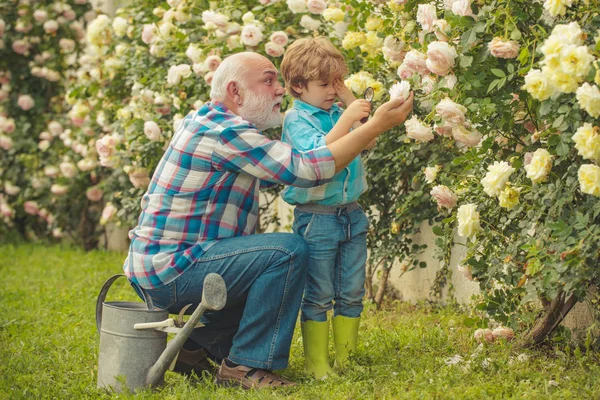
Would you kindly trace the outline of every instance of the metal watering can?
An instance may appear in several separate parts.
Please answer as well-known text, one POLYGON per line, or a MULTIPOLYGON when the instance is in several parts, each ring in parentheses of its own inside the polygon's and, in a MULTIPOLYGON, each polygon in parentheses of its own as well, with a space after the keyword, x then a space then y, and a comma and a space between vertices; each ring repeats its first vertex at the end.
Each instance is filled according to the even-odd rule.
POLYGON ((203 325, 199 320, 206 310, 220 310, 225 306, 227 295, 226 286, 220 275, 212 273, 206 276, 203 285, 201 302, 185 324, 182 316, 191 304, 182 309, 176 321, 170 318, 167 310, 155 309, 149 296, 142 291, 145 303, 135 302, 105 302, 106 295, 110 287, 122 274, 116 275, 108 279, 103 286, 98 297, 96 307, 96 321, 100 339, 97 387, 111 388, 118 392, 123 391, 122 383, 132 391, 147 387, 154 387, 163 383, 165 373, 194 329, 203 325), (176 333, 175 337, 167 343, 167 333, 176 333))

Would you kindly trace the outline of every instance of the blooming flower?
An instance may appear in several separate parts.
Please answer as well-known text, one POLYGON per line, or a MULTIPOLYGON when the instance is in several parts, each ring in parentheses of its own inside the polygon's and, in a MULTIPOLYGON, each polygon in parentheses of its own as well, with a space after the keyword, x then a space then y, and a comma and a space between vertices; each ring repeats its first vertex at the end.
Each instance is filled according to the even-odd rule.
POLYGON ((391 87, 389 91, 391 100, 397 98, 402 100, 402 102, 406 101, 409 97, 411 88, 409 82, 405 81, 401 81, 396 83, 391 87))
POLYGON ((457 195, 453 192, 447 187, 443 185, 438 185, 433 187, 429 194, 437 201, 438 209, 445 208, 450 210, 456 206, 458 199, 457 195))
POLYGON ((291 12, 295 14, 300 13, 306 12, 307 10, 307 1, 305 0, 286 0, 286 3, 291 12))
POLYGON ((423 124, 415 114, 413 117, 405 122, 405 129, 406 127, 407 136, 418 141, 422 142, 426 142, 431 141, 434 137, 431 127, 423 124))
POLYGON ((575 144, 575 147, 580 155, 585 159, 591 160, 596 162, 600 162, 600 128, 592 126, 590 123, 586 123, 578 129, 572 138, 575 144))
POLYGON ((464 125, 452 126, 452 137, 458 142, 468 147, 473 147, 478 145, 482 138, 480 132, 475 129, 471 130, 467 129, 464 125))
POLYGON ((268 42, 265 46, 265 51, 269 56, 274 57, 280 57, 284 54, 285 50, 285 48, 284 47, 273 42, 268 42))
POLYGON ((182 78, 186 78, 190 76, 192 72, 190 66, 186 64, 181 64, 179 65, 171 66, 168 71, 167 81, 169 85, 173 86, 179 84, 182 78))
POLYGON ((455 64, 455 60, 458 56, 457 51, 446 42, 437 41, 429 44, 427 51, 427 56, 426 65, 429 70, 434 73, 441 76, 447 75, 455 64))
POLYGON ((330 7, 325 10, 324 11, 322 15, 325 21, 338 22, 340 22, 344 20, 345 14, 341 9, 334 7, 330 7))
POLYGON ((363 32, 357 32, 347 31, 342 42, 342 47, 347 50, 355 48, 366 43, 366 34, 363 32))
POLYGON ((425 75, 430 72, 427 66, 427 59, 426 55, 418 51, 413 49, 408 52, 405 56, 403 61, 397 72, 399 77, 402 79, 406 79, 411 77, 414 73, 418 73, 421 75, 425 75))
POLYGON ((468 237, 473 240, 477 232, 481 229, 480 222, 479 214, 476 210, 477 206, 474 204, 466 204, 459 207, 457 214, 458 226, 458 235, 462 237, 468 237))
POLYGON ((507 184, 498 197, 500 206, 507 209, 511 209, 515 207, 519 202, 520 191, 514 188, 507 184))
POLYGON ((29 95, 20 95, 18 98, 17 104, 22 110, 27 111, 34 107, 35 103, 34 99, 29 95))
POLYGON ((416 21, 422 26, 423 31, 428 32, 432 32, 434 22, 437 20, 436 9, 435 4, 419 4, 417 13, 416 17, 416 21))
POLYGON ((524 167, 527 173, 526 176, 534 182, 541 182, 545 181, 552 167, 552 157, 548 151, 544 149, 540 148, 534 152, 532 157, 530 163, 524 167))
POLYGON ((543 5, 550 15, 554 17, 561 16, 565 15, 567 7, 569 7, 573 4, 574 0, 545 0, 543 5))
POLYGON ((488 44, 488 48, 492 56, 499 58, 508 59, 516 58, 519 53, 519 44, 516 42, 511 40, 507 41, 503 41, 500 37, 496 37, 488 44))
POLYGON ((95 202, 99 201, 103 198, 103 193, 101 189, 97 186, 89 187, 86 191, 86 196, 90 201, 95 202))
POLYGON ((299 25, 308 30, 312 30, 313 31, 318 30, 321 24, 319 20, 314 19, 307 15, 303 15, 301 19, 299 25))
POLYGON ((598 86, 590 84, 586 82, 576 90, 576 97, 581 108, 585 110, 591 117, 598 118, 600 115, 600 91, 598 86))
POLYGON ((522 87, 535 98, 542 101, 547 99, 555 93, 555 89, 548 79, 547 75, 543 74, 542 71, 535 69, 531 69, 525 77, 525 83, 522 87))
POLYGON ((152 141, 158 141, 160 138, 161 134, 161 130, 156 122, 152 121, 146 121, 144 124, 144 133, 149 140, 152 141))
POLYGON ((241 34, 241 40, 244 45, 253 47, 258 45, 262 41, 263 37, 263 33, 255 24, 250 24, 243 27, 241 34))
POLYGON ((600 197, 600 167, 592 164, 585 164, 581 165, 578 171, 578 178, 581 192, 587 194, 594 195, 592 196, 600 197))
POLYGON ((315 14, 323 14, 323 13, 327 7, 327 3, 323 0, 308 0, 306 3, 307 9, 310 13, 315 14))
POLYGON ((285 32, 281 31, 277 31, 272 33, 270 37, 270 41, 280 46, 286 46, 288 42, 288 36, 285 32))
POLYGON ((117 209, 112 202, 108 202, 105 206, 102 212, 101 216, 100 221, 99 221, 101 225, 106 225, 106 223, 112 219, 116 214, 117 213, 117 209))
POLYGON ((438 104, 435 109, 436 115, 443 119, 444 125, 449 125, 453 126, 460 125, 464 124, 466 120, 465 113, 467 110, 465 107, 454 102, 448 98, 443 98, 438 104))
POLYGON ((485 193, 490 196, 498 196, 504 189, 511 175, 516 170, 506 162, 499 162, 497 161, 488 167, 488 171, 485 176, 481 181, 485 193))

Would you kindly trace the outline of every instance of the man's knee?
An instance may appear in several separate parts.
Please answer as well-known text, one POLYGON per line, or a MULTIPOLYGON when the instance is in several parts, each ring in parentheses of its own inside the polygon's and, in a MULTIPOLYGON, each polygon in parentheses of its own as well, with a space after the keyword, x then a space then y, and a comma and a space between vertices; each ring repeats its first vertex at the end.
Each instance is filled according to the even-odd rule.
POLYGON ((299 235, 291 233, 276 233, 272 234, 273 244, 285 249, 286 252, 291 255, 294 260, 294 264, 298 264, 303 268, 305 268, 307 264, 309 249, 308 243, 299 235))

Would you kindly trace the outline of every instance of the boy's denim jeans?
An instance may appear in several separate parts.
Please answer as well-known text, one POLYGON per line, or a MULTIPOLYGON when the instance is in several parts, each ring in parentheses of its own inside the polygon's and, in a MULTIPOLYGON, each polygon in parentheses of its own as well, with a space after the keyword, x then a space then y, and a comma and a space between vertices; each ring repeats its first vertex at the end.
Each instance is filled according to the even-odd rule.
POLYGON ((306 242, 298 235, 286 233, 270 233, 223 239, 215 244, 176 280, 158 289, 146 290, 157 307, 168 309, 172 313, 178 313, 185 305, 193 303, 195 308, 201 300, 203 280, 208 273, 218 273, 223 277, 227 288, 227 304, 223 310, 206 312, 201 320, 207 326, 193 330, 191 338, 217 358, 228 358, 233 362, 251 367, 273 370, 287 368, 292 337, 305 284, 308 249, 306 242))
POLYGON ((301 308, 301 320, 327 321, 327 311, 333 308, 335 317, 339 315, 354 318, 359 317, 363 309, 362 299, 365 293, 364 285, 365 281, 365 266, 367 255, 366 236, 369 225, 368 219, 361 208, 349 212, 343 207, 339 207, 334 214, 324 214, 295 210, 293 230, 307 241, 309 246, 308 277, 301 308))

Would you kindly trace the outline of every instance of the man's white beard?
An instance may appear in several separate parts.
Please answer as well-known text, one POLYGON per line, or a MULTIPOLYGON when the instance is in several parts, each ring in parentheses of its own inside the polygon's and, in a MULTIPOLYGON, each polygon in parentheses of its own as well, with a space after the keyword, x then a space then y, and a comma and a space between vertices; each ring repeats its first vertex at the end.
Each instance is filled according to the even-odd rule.
POLYGON ((282 97, 273 100, 267 95, 258 95, 248 89, 244 89, 244 104, 238 108, 238 113, 241 117, 255 125, 259 130, 263 130, 280 126, 282 122, 282 118, 279 111, 273 111, 273 107, 277 104, 281 104, 282 100, 282 97))

